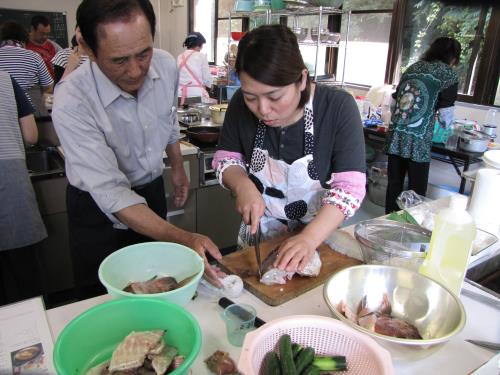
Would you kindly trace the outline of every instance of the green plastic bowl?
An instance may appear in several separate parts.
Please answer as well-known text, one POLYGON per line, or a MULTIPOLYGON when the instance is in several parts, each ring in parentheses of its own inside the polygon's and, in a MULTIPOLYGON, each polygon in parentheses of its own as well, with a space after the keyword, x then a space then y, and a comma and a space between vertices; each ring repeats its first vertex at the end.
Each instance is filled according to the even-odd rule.
POLYGON ((86 311, 74 319, 63 329, 56 342, 53 355, 54 364, 58 375, 68 375, 85 374, 87 370, 111 358, 112 352, 123 339, 132 331, 137 331, 159 329, 167 329, 165 339, 168 344, 177 348, 180 355, 185 355, 185 360, 181 366, 170 374, 180 375, 186 374, 199 353, 201 346, 201 331, 197 322, 190 313, 183 308, 170 302, 150 299, 121 299, 107 302, 96 306, 86 311))
POLYGON ((101 282, 113 298, 133 298, 166 300, 183 306, 187 304, 193 297, 204 271, 203 259, 193 250, 180 244, 164 242, 148 242, 125 247, 114 252, 104 259, 99 268, 98 275, 101 282), (180 281, 193 275, 196 275, 192 280, 182 287, 168 292, 152 294, 134 294, 122 290, 130 281, 145 281, 157 276, 170 276, 180 281))

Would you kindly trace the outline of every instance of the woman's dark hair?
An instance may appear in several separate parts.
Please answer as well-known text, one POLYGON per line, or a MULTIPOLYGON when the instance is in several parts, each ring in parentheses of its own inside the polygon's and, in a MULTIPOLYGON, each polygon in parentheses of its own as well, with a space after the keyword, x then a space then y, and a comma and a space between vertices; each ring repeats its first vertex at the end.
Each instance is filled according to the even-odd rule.
POLYGON ((10 20, 3 23, 0 28, 0 41, 12 40, 18 42, 27 43, 29 36, 27 31, 22 25, 15 21, 10 20))
POLYGON ((183 47, 190 49, 201 46, 205 43, 206 43, 206 40, 203 35, 199 32, 193 32, 189 33, 185 40, 183 44, 183 47))
POLYGON ((82 36, 88 46, 96 56, 97 54, 98 41, 97 34, 97 27, 101 24, 117 21, 128 21, 138 12, 145 15, 149 22, 153 38, 155 34, 156 19, 153 8, 149 0, 83 0, 77 10, 77 24, 79 25, 82 36))
MULTIPOLYGON (((270 86, 280 87, 301 81, 303 69, 307 69, 303 61, 295 34, 286 26, 277 24, 273 25, 264 25, 254 29, 244 35, 239 44, 235 65, 235 70, 239 76, 243 71, 256 80, 270 86)), ((311 85, 309 75, 307 75, 307 81, 306 88, 301 92, 301 96, 298 107, 303 108, 309 99, 311 85)))
POLYGON ((30 24, 33 29, 36 30, 40 24, 46 27, 50 25, 49 19, 47 17, 39 15, 32 17, 31 22, 30 24))
POLYGON ((77 46, 78 46, 78 41, 77 43, 76 35, 73 35, 72 39, 71 40, 71 47, 74 48, 77 46))
POLYGON ((461 45, 456 39, 448 37, 441 37, 436 39, 426 51, 425 51, 420 60, 429 62, 437 60, 449 65, 453 62, 456 64, 458 64, 460 60, 461 49, 461 45))

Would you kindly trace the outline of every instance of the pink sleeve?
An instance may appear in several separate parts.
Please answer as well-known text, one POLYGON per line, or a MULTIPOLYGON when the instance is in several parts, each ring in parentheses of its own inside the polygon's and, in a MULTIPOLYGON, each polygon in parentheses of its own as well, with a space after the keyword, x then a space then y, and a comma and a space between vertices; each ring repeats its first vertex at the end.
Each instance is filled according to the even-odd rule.
POLYGON ((322 202, 324 204, 333 204, 343 212, 346 217, 352 217, 361 204, 366 194, 366 174, 361 172, 353 171, 348 172, 332 173, 331 178, 327 183, 331 188, 325 192, 322 202))
POLYGON ((245 164, 245 159, 243 155, 240 153, 221 150, 217 150, 215 154, 212 161, 212 168, 216 170, 220 162, 224 159, 235 159, 240 161, 245 164))
POLYGON ((226 169, 231 166, 237 166, 241 168, 246 172, 245 158, 242 154, 235 152, 231 152, 222 150, 218 150, 214 155, 212 163, 212 168, 215 170, 217 179, 222 187, 225 187, 223 183, 223 174, 226 169))

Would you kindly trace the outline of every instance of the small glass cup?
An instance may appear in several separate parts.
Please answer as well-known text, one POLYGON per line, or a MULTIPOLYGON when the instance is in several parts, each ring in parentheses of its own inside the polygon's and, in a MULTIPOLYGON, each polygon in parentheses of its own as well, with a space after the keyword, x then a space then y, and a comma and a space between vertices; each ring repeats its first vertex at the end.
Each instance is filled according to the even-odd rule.
POLYGON ((243 343, 245 334, 255 329, 254 322, 255 322, 256 312, 254 308, 247 304, 233 304, 224 309, 223 318, 226 325, 227 335, 229 341, 232 345, 240 347, 243 343))

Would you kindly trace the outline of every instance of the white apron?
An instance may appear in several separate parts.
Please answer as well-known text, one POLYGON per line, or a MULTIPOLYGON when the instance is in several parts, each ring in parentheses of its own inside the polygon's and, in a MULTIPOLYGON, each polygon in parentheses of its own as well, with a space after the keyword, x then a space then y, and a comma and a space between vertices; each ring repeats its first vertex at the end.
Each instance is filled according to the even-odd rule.
POLYGON ((201 81, 197 76, 187 64, 187 62, 192 55, 196 51, 192 51, 188 56, 181 55, 181 61, 178 67, 179 71, 184 68, 188 73, 191 76, 192 80, 185 84, 179 84, 181 96, 180 106, 184 105, 187 95, 188 87, 199 87, 203 97, 208 97, 208 94, 205 89, 201 81))
MULTIPOLYGON (((314 121, 312 101, 312 97, 304 108, 305 136, 304 156, 290 164, 280 160, 276 160, 270 157, 268 151, 264 149, 264 140, 267 127, 261 120, 258 125, 250 164, 249 177, 256 185, 261 193, 265 203, 265 212, 260 221, 261 235, 261 241, 273 238, 284 232, 290 231, 308 223, 315 217, 319 210, 325 189, 321 186, 313 156, 314 142, 314 121)), ((238 246, 242 248, 253 245, 253 237, 250 233, 250 227, 242 223, 238 238, 238 246)))

